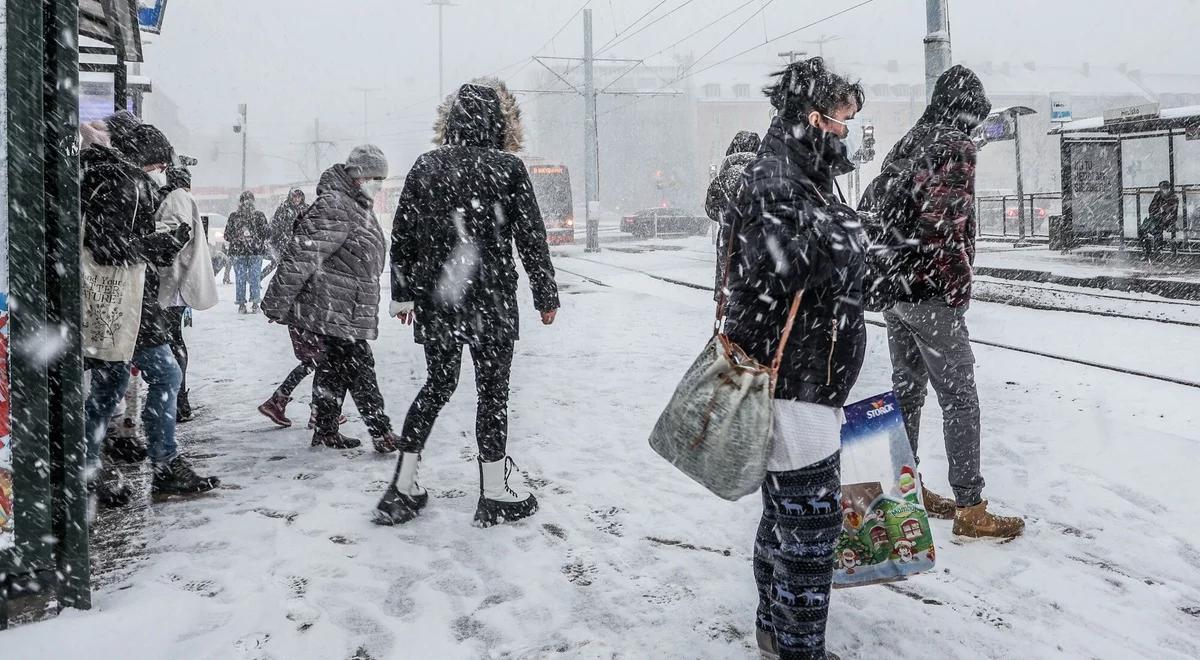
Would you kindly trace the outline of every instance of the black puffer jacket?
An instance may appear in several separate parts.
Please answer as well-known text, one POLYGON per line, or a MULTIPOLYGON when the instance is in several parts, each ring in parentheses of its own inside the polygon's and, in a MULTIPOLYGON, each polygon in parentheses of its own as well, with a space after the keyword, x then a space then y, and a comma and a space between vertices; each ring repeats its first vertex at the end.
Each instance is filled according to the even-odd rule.
POLYGON ((761 139, 757 133, 750 131, 740 131, 735 136, 728 148, 717 175, 710 183, 707 193, 705 207, 708 218, 717 223, 716 271, 714 293, 714 299, 719 299, 719 288, 722 286, 727 255, 727 240, 729 233, 729 225, 726 217, 726 210, 731 201, 735 199, 744 181, 744 171, 756 159, 758 150, 761 145, 761 139))
POLYGON ((383 232, 371 209, 372 201, 354 182, 340 163, 323 173, 317 189, 317 199, 298 223, 293 245, 284 256, 263 300, 262 309, 268 318, 287 325, 324 335, 355 340, 372 340, 378 337, 378 308, 380 297, 380 277, 385 266, 386 248, 383 232))
POLYGON ((303 203, 298 206, 292 204, 291 199, 297 193, 304 194, 298 189, 293 189, 276 210, 268 228, 267 237, 268 248, 278 257, 286 253, 292 242, 298 222, 306 212, 309 207, 303 203))
POLYGON ((407 176, 393 223, 392 262, 392 299, 397 302, 414 302, 416 313, 415 339, 419 343, 454 343, 475 345, 510 342, 519 339, 517 292, 518 275, 513 254, 514 241, 530 280, 535 306, 541 312, 558 309, 559 301, 543 223, 526 169, 519 157, 502 151, 508 129, 497 92, 489 87, 463 85, 445 120, 445 145, 420 156, 407 176))
POLYGON ((262 212, 252 207, 243 206, 231 214, 228 219, 224 234, 226 240, 228 253, 232 256, 261 256, 267 254, 267 244, 268 226, 266 217, 262 212))
POLYGON ((801 306, 782 360, 775 397, 833 406, 843 405, 860 372, 865 352, 865 329, 862 304, 864 270, 863 234, 855 211, 833 200, 833 173, 852 170, 841 143, 806 124, 793 126, 777 116, 764 139, 758 158, 747 171, 745 185, 730 207, 732 225, 737 236, 731 266, 726 330, 729 337, 760 363, 771 364, 794 296, 803 290, 801 306))
MULTIPOLYGON (((155 213, 162 199, 156 185, 144 172, 114 149, 101 146, 93 146, 81 152, 81 210, 84 223, 84 243, 98 264, 109 266, 145 264, 158 267, 170 266, 183 245, 172 233, 155 233, 155 213)), ((143 298, 136 346, 139 350, 166 344, 170 341, 165 311, 157 304, 159 280, 156 267, 146 268, 143 298)))

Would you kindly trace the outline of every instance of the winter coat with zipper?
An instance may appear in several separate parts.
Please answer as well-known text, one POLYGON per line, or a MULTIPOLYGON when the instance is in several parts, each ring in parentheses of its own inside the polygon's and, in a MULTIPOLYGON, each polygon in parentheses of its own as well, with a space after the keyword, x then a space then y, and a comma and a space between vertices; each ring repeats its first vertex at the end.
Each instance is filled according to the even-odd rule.
POLYGON ((352 340, 372 340, 378 337, 378 309, 380 298, 380 279, 385 265, 386 249, 384 234, 372 210, 373 202, 354 181, 341 163, 324 172, 317 187, 317 198, 297 224, 293 245, 283 257, 263 299, 262 310, 267 317, 279 323, 322 335, 352 340))
POLYGON ((862 302, 865 267, 864 236, 856 212, 834 200, 834 175, 853 169, 840 142, 806 123, 794 124, 776 116, 764 140, 757 158, 747 170, 745 183, 728 211, 735 236, 726 313, 726 335, 757 361, 768 366, 773 360, 795 294, 802 293, 801 302, 778 374, 775 397, 835 407, 843 405, 860 372, 865 352, 865 329, 862 302))
MULTIPOLYGON (((155 267, 169 267, 184 245, 173 233, 155 232, 155 216, 162 199, 158 188, 142 169, 128 160, 118 150, 96 144, 80 153, 81 172, 81 210, 84 226, 83 245, 89 249, 96 263, 105 266, 126 266, 147 264, 136 346, 138 350, 168 344, 170 338, 166 313, 158 302, 159 278, 155 267)), ((100 366, 90 360, 89 366, 100 366)))
POLYGON ((761 140, 758 134, 750 131, 740 131, 735 136, 728 148, 717 175, 710 183, 707 191, 705 209, 710 220, 717 223, 716 266, 714 300, 719 299, 727 256, 727 243, 729 228, 726 216, 726 210, 730 202, 735 199, 743 183, 746 168, 756 159, 761 140))
POLYGON ((512 250, 514 242, 530 281, 535 306, 541 313, 559 308, 559 299, 544 226, 526 168, 517 156, 501 151, 514 118, 503 113, 498 93, 490 87, 464 84, 440 125, 444 125, 444 145, 419 157, 406 178, 393 225, 391 264, 392 300, 398 303, 413 302, 416 313, 415 338, 418 343, 449 343, 480 345, 514 342, 519 338, 517 291, 518 275, 512 250))
POLYGON ((227 247, 226 251, 231 256, 262 256, 267 254, 266 246, 268 229, 266 217, 262 212, 252 207, 240 207, 229 216, 224 233, 227 247))
POLYGON ((916 272, 911 274, 917 301, 941 298, 954 307, 965 305, 970 299, 975 251, 976 220, 974 211, 975 175, 977 148, 969 135, 991 112, 991 104, 978 77, 966 67, 956 65, 942 74, 936 84, 932 99, 923 116, 909 133, 895 145, 883 162, 884 169, 901 159, 913 160, 906 167, 915 168, 912 180, 913 207, 919 215, 915 224, 918 234, 908 238, 917 240, 919 255, 915 261, 916 272))

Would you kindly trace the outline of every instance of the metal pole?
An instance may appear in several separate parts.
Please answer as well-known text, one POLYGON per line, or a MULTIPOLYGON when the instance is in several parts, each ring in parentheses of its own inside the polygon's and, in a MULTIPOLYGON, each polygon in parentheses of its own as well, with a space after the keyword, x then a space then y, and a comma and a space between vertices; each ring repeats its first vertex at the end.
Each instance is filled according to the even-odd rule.
POLYGON ((438 5, 438 67, 438 94, 439 100, 444 97, 444 58, 443 25, 444 4, 440 3, 438 5))
POLYGON ((248 131, 247 120, 248 115, 246 103, 241 105, 242 125, 242 156, 241 179, 241 189, 246 191, 247 179, 247 135, 248 131))
POLYGON ((319 118, 314 119, 314 144, 315 176, 319 178, 322 172, 321 167, 320 150, 321 146, 319 118))
POLYGON ((586 252, 600 252, 599 239, 598 162, 597 97, 594 85, 594 65, 592 22, 592 9, 583 10, 584 32, 584 64, 585 142, 585 190, 586 212, 586 252))
POLYGON ((924 40, 926 55, 926 94, 927 102, 931 100, 935 84, 940 75, 952 66, 950 30, 947 0, 927 0, 927 23, 928 33, 924 40))
POLYGON ((1024 200, 1024 191, 1022 169, 1021 148, 1020 129, 1019 131, 1020 119, 1019 115, 1013 115, 1014 129, 1015 159, 1016 168, 1018 221, 1019 231, 1017 246, 1022 246, 1026 245, 1025 211, 1024 200))
POLYGON ((1176 182, 1176 164, 1175 133, 1172 129, 1168 134, 1169 175, 1169 180, 1173 189, 1176 182))

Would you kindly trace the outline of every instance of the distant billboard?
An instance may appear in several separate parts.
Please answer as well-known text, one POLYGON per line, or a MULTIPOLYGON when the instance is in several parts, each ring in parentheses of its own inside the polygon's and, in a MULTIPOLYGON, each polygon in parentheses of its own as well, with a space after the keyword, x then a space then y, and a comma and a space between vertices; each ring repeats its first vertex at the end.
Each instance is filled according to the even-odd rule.
POLYGON ((159 35, 161 31, 167 0, 138 0, 138 20, 140 28, 144 31, 159 35))

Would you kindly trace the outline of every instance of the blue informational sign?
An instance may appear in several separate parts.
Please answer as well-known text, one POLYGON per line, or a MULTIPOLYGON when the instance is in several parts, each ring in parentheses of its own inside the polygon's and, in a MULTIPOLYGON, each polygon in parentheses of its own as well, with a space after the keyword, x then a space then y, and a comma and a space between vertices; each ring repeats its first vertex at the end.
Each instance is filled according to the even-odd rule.
POLYGON ((138 0, 138 15, 139 25, 142 30, 156 34, 160 34, 167 1, 168 0, 138 0))

